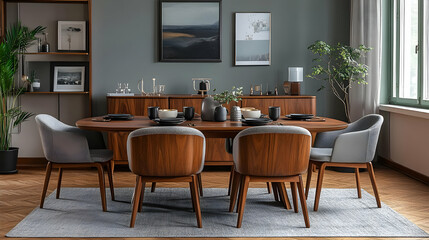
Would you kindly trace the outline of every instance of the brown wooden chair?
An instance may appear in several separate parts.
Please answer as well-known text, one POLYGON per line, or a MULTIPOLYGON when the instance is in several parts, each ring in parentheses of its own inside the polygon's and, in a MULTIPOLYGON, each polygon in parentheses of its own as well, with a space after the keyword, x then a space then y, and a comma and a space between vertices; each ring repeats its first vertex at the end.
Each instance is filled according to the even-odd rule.
POLYGON ((191 193, 193 208, 196 214, 198 228, 202 227, 200 204, 199 196, 197 186, 197 176, 202 170, 204 165, 205 147, 205 137, 201 132, 195 129, 186 127, 153 127, 151 128, 139 129, 130 133, 127 142, 127 151, 130 170, 137 176, 130 227, 134 227, 137 211, 141 212, 146 182, 189 182, 191 193))
POLYGON ((81 168, 96 167, 98 172, 100 191, 103 211, 107 211, 105 192, 104 175, 104 166, 107 168, 112 200, 114 200, 114 194, 113 179, 110 162, 113 156, 112 150, 104 149, 104 143, 101 135, 97 133, 85 131, 73 126, 66 125, 50 115, 40 114, 35 117, 36 123, 39 129, 44 154, 48 162, 46 170, 45 180, 40 203, 40 208, 43 208, 45 198, 51 174, 52 168, 59 168, 59 172, 56 196, 57 200, 60 196, 63 169, 68 168, 81 168))
POLYGON ((237 192, 240 185, 240 191, 238 203, 238 213, 237 228, 240 228, 243 216, 249 182, 271 182, 278 189, 281 200, 285 206, 288 201, 284 182, 290 182, 292 192, 294 208, 295 212, 298 212, 298 203, 296 189, 297 187, 299 194, 306 227, 309 228, 310 226, 302 179, 302 173, 306 173, 311 145, 311 134, 305 128, 290 126, 263 126, 261 127, 254 127, 241 131, 234 140, 234 148, 233 152, 236 171, 234 175, 233 186, 231 192, 230 212, 232 212, 237 198, 237 192))
MULTIPOLYGON (((226 152, 232 155, 233 151, 233 138, 226 138, 225 141, 225 148, 226 152)), ((235 167, 236 166, 232 165, 230 171, 229 181, 228 188, 228 196, 230 196, 232 185, 232 181, 234 177, 235 167)), ((271 183, 267 182, 267 190, 270 195, 271 193, 271 183)), ((276 194, 275 196, 277 196, 276 194)))

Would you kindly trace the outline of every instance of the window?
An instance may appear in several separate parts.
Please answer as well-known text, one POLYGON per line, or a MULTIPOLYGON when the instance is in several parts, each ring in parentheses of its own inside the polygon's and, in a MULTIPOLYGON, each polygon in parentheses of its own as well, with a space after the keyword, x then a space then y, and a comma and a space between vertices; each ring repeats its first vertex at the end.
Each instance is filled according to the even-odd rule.
POLYGON ((425 0, 393 0, 393 57, 394 55, 393 68, 392 97, 391 100, 392 103, 416 106, 429 107, 429 73, 428 69, 429 59, 429 1, 425 0))

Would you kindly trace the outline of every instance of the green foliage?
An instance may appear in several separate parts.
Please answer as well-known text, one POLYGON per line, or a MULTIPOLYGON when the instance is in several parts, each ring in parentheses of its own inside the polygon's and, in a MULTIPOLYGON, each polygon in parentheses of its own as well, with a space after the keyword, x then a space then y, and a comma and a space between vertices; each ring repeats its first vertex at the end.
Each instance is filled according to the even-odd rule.
MULTIPOLYGON (((233 86, 231 91, 227 90, 224 91, 214 96, 214 100, 220 102, 218 103, 224 104, 224 103, 228 104, 233 101, 237 102, 241 100, 240 96, 244 95, 243 94, 243 87, 239 87, 237 88, 234 86, 233 86)), ((215 92, 216 90, 217 89, 212 90, 215 92)))
POLYGON ((36 40, 35 35, 44 31, 45 27, 37 27, 31 31, 27 27, 23 26, 18 22, 7 31, 3 40, 0 44, 0 150, 8 150, 11 143, 11 133, 14 128, 32 116, 32 114, 22 110, 18 103, 18 96, 23 93, 23 88, 16 88, 15 75, 17 72, 20 55, 25 52, 28 47, 36 40))
MULTIPOLYGON (((355 84, 367 84, 365 79, 368 71, 368 66, 359 62, 364 55, 372 49, 361 45, 357 48, 353 48, 339 43, 332 46, 322 41, 317 41, 307 48, 312 52, 318 56, 312 61, 316 63, 316 65, 312 67, 312 73, 306 77, 324 81, 328 84, 334 95, 343 103, 347 119, 350 123, 350 120, 349 89, 355 84)), ((322 85, 318 92, 326 87, 322 85)))

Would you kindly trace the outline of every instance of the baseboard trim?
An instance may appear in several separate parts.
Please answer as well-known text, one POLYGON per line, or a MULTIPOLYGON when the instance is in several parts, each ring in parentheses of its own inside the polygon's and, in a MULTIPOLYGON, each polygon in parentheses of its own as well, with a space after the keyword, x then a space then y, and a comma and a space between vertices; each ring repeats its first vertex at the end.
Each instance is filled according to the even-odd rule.
POLYGON ((410 177, 414 179, 422 182, 428 185, 429 185, 429 177, 415 171, 397 163, 379 156, 378 157, 379 162, 386 166, 395 170, 410 177))
POLYGON ((47 160, 44 158, 24 158, 20 157, 19 159, 18 157, 17 166, 18 168, 27 167, 45 167, 47 163, 47 160))

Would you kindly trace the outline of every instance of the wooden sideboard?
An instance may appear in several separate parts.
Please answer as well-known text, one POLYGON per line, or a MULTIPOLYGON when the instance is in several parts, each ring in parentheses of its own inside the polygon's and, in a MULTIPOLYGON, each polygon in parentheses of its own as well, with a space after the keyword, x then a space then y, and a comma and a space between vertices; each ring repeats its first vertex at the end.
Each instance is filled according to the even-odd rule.
MULTIPOLYGON (((166 95, 162 96, 143 96, 117 97, 107 96, 108 113, 113 114, 126 113, 138 116, 147 116, 147 108, 150 106, 158 106, 161 108, 172 108, 181 111, 184 106, 193 106, 197 114, 201 113, 201 108, 203 97, 199 95, 166 95)), ((254 107, 260 109, 263 114, 268 114, 268 110, 269 106, 281 106, 281 116, 293 113, 313 114, 316 115, 316 96, 243 96, 242 101, 230 103, 229 106, 224 106, 229 109, 233 104, 242 107, 254 107)), ((232 156, 225 151, 225 139, 208 138, 206 152, 205 165, 214 165, 225 166, 232 165, 232 156)), ((128 136, 128 132, 121 132, 119 133, 108 133, 108 147, 114 151, 114 156, 115 164, 127 164, 126 141, 128 136)))

